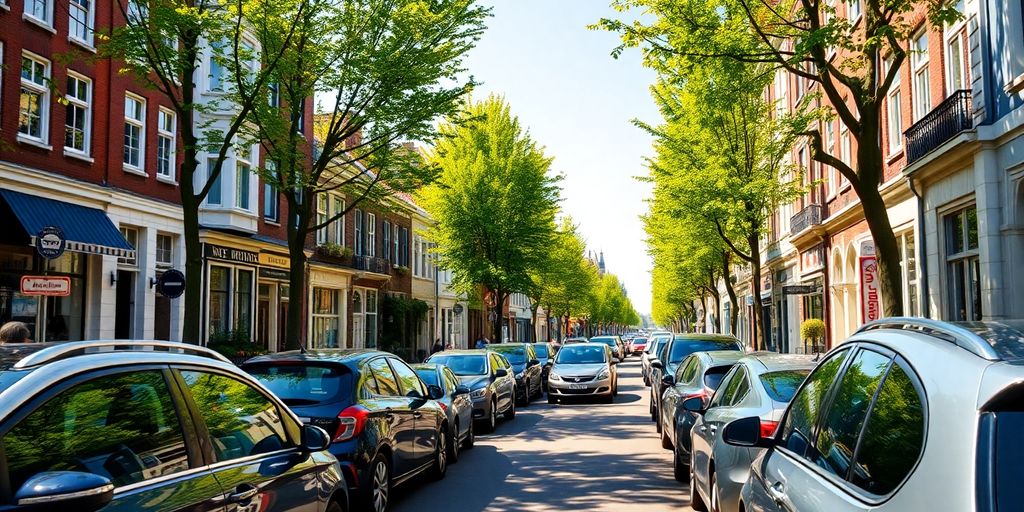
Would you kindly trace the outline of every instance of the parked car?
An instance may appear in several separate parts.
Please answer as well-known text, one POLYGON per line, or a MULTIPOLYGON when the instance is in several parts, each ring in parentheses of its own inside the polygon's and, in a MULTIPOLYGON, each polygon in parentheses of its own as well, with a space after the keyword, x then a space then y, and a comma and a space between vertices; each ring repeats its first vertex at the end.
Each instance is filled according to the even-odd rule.
POLYGON ((548 402, 552 404, 570 397, 601 397, 608 403, 612 402, 618 391, 616 361, 609 346, 602 343, 584 343, 565 346, 556 355, 549 377, 548 402))
POLYGON ((542 370, 542 375, 541 380, 543 391, 547 392, 548 375, 557 350, 553 343, 538 342, 533 344, 536 357, 540 362, 542 370))
POLYGON ((339 463, 327 450, 332 438, 322 428, 304 424, 279 398, 219 354, 200 346, 173 342, 120 340, 0 345, 0 431, 4 448, 0 460, 4 492, 0 493, 0 509, 90 511, 106 508, 120 510, 309 510, 339 512, 349 509, 346 486, 339 463))
POLYGON ((288 351, 250 358, 241 367, 266 386, 307 423, 321 427, 332 433, 330 451, 341 463, 351 493, 365 506, 379 512, 387 509, 391 488, 428 471, 436 478, 443 478, 447 472, 449 428, 445 412, 431 396, 439 396, 439 389, 430 390, 406 363, 393 354, 374 350, 356 349, 326 349, 310 351, 288 351))
POLYGON ((645 351, 647 344, 648 339, 644 337, 634 337, 630 342, 629 350, 631 354, 635 356, 640 355, 645 351))
POLYGON ((650 386, 650 364, 657 356, 669 341, 672 339, 673 335, 669 333, 655 333, 648 338, 648 344, 641 356, 641 373, 645 386, 650 386))
POLYGON ((543 369, 532 344, 528 343, 493 344, 489 349, 502 355, 511 365, 516 382, 517 400, 519 405, 526 406, 535 398, 540 398, 543 393, 543 386, 542 379, 543 369))
POLYGON ((612 352, 614 357, 620 362, 625 359, 625 351, 621 339, 617 336, 595 336, 590 339, 590 342, 595 343, 602 343, 608 345, 612 352))
POLYGON ((722 379, 745 354, 741 351, 733 350, 724 351, 696 352, 686 357, 678 366, 674 374, 667 374, 661 379, 666 387, 660 399, 659 409, 660 413, 659 417, 662 448, 673 449, 675 444, 680 444, 680 453, 689 454, 690 448, 689 432, 696 419, 696 414, 684 410, 678 406, 687 399, 698 397, 706 407, 712 395, 718 389, 722 379), (677 426, 684 435, 681 443, 677 440, 676 431, 677 426))
POLYGON ((423 363, 411 366, 423 382, 427 385, 428 389, 435 392, 439 390, 441 394, 432 396, 446 413, 449 431, 447 443, 449 454, 449 462, 454 463, 458 461, 461 448, 471 449, 475 443, 475 437, 473 415, 473 407, 469 388, 460 384, 457 376, 447 366, 436 364, 423 363), (431 386, 436 386, 436 390, 431 386))
POLYGON ((588 343, 590 340, 584 337, 570 337, 572 338, 567 338, 563 341, 563 345, 566 345, 582 343, 588 343))
POLYGON ((742 351, 742 343, 732 335, 686 333, 676 335, 665 345, 651 362, 649 379, 651 383, 650 406, 651 420, 655 422, 657 432, 661 433, 661 423, 659 419, 660 398, 665 391, 666 385, 663 381, 663 375, 674 375, 680 362, 693 352, 725 350, 742 351))
POLYGON ((847 341, 826 354, 797 391, 772 436, 757 415, 731 421, 720 431, 724 441, 732 445, 767 449, 752 464, 749 477, 740 492, 740 503, 745 511, 847 511, 968 510, 989 512, 1020 509, 1024 496, 1020 483, 1024 447, 1020 440, 1024 417, 1020 409, 1024 377, 1024 322, 977 322, 954 324, 918 318, 889 318, 866 324, 847 341))
POLYGON ((752 416, 759 416, 762 433, 769 437, 777 426, 787 405, 815 364, 813 356, 779 354, 768 352, 760 352, 742 357, 725 377, 709 403, 690 399, 682 403, 695 410, 688 413, 696 415, 696 422, 686 431, 680 426, 675 430, 674 473, 677 480, 689 482, 693 501, 704 503, 712 510, 723 512, 738 512, 740 491, 748 478, 751 463, 762 450, 756 447, 740 447, 727 444, 717 434, 725 424, 734 419, 752 416), (680 450, 684 440, 693 448, 687 452, 680 450))
POLYGON ((481 424, 485 432, 493 432, 496 427, 499 413, 507 420, 514 419, 516 411, 515 397, 516 393, 515 378, 511 370, 511 366, 501 355, 489 350, 469 349, 471 350, 451 350, 439 352, 430 356, 426 362, 447 365, 459 379, 459 383, 471 389, 470 395, 473 403, 473 419, 481 424))

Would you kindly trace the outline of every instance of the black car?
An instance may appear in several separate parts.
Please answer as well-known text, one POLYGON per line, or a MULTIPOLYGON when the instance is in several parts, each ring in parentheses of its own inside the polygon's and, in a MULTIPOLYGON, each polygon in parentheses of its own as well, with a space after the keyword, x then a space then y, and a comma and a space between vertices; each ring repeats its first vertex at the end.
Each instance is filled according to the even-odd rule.
POLYGON ((689 355, 696 352, 728 350, 743 351, 742 344, 737 338, 730 335, 690 333, 686 334, 678 334, 668 341, 650 364, 650 371, 651 397, 650 404, 651 420, 656 422, 656 430, 660 434, 662 424, 659 420, 659 404, 667 385, 663 380, 663 375, 675 375, 679 363, 689 355))
POLYGON ((443 391, 443 395, 434 398, 446 413, 449 427, 449 437, 448 441, 449 459, 451 463, 457 462, 461 446, 469 449, 474 446, 475 440, 473 413, 473 407, 469 388, 460 384, 457 377, 447 366, 429 363, 424 363, 411 366, 428 387, 435 386, 443 391))
POLYGON ((542 370, 542 376, 541 380, 544 393, 547 391, 548 376, 555 356, 557 352, 557 348, 553 343, 547 342, 532 343, 537 358, 540 362, 542 370))
POLYGON ((528 405, 533 399, 538 398, 543 394, 543 369, 532 344, 526 343, 507 343, 490 345, 489 349, 502 355, 511 364, 516 381, 516 399, 520 405, 528 405))
POLYGON ((511 366, 503 356, 489 350, 470 349, 468 350, 448 350, 432 354, 426 362, 446 365, 455 373, 461 384, 467 386, 471 391, 470 395, 473 403, 473 419, 480 422, 485 432, 491 432, 497 427, 497 415, 501 414, 507 420, 514 419, 516 411, 515 407, 516 385, 511 366))
POLYGON ((430 396, 441 396, 441 389, 429 389, 409 366, 393 354, 372 350, 335 349, 303 352, 292 351, 251 358, 241 367, 264 384, 307 423, 322 427, 330 434, 333 441, 329 449, 338 459, 353 497, 375 512, 387 510, 391 488, 429 470, 435 478, 443 478, 447 472, 448 455, 447 442, 449 429, 445 412, 430 396))

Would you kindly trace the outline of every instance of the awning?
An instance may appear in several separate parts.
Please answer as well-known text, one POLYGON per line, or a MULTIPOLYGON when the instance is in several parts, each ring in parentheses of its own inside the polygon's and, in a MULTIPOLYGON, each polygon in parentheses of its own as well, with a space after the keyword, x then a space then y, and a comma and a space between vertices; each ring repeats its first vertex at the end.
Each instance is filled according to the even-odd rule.
POLYGON ((7 204, 30 238, 32 247, 36 242, 36 236, 44 227, 55 226, 61 229, 66 239, 66 250, 81 253, 108 255, 127 258, 135 258, 135 250, 125 239, 119 230, 102 210, 8 190, 0 190, 0 196, 7 204))

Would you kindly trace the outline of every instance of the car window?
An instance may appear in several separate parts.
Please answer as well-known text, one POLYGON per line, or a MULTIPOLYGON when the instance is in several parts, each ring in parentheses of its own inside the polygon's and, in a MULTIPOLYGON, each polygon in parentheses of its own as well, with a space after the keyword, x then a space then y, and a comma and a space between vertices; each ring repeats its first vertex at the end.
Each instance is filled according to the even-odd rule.
POLYGON ((458 386, 458 380, 454 373, 449 368, 445 367, 442 370, 445 378, 446 386, 446 391, 450 393, 454 391, 458 386))
POLYGON ((423 383, 429 386, 431 385, 438 386, 443 388, 443 381, 439 381, 437 371, 433 368, 423 368, 421 369, 416 369, 415 372, 419 376, 423 383))
POLYGON ((728 404, 731 406, 735 406, 743 402, 749 393, 750 387, 747 370, 742 366, 736 371, 734 380, 737 384, 734 391, 730 394, 728 404))
POLYGON ((716 390, 720 385, 726 373, 730 370, 733 365, 731 363, 726 365, 721 365, 708 368, 704 373, 703 379, 705 387, 712 390, 716 390))
POLYGON ((697 372, 697 368, 699 364, 696 357, 690 357, 678 366, 675 377, 675 382, 680 383, 691 384, 697 372))
POLYGON ((398 383, 393 371, 387 363, 386 358, 380 357, 369 362, 368 365, 374 376, 377 382, 377 386, 380 395, 387 396, 401 396, 398 383))
POLYGON ((345 367, 318 365, 294 364, 281 365, 275 364, 246 365, 245 370, 258 380, 287 405, 291 406, 302 405, 316 405, 330 403, 350 404, 355 380, 349 370, 345 367))
POLYGON ((30 477, 43 471, 83 471, 108 477, 116 487, 187 470, 189 466, 182 429, 163 374, 158 371, 143 371, 100 377, 72 387, 51 398, 12 428, 2 439, 12 491, 16 491, 30 477))
POLYGON ((809 370, 781 370, 772 372, 765 373, 759 376, 759 380, 771 399, 777 402, 788 403, 792 398, 799 386, 809 374, 809 370))
POLYGON ((511 365, 507 358, 502 354, 498 354, 494 356, 498 359, 501 368, 510 369, 511 365))
POLYGON ((363 378, 363 383, 361 389, 362 398, 368 399, 373 397, 375 395, 379 395, 380 393, 376 380, 371 372, 365 372, 365 376, 363 378))
POLYGON ((788 411, 781 429, 780 444, 800 456, 805 456, 809 443, 812 438, 812 430, 826 394, 836 377, 849 351, 845 349, 834 353, 822 362, 812 373, 795 397, 788 411))
POLYGON ((909 474, 919 459, 923 447, 925 428, 925 415, 922 397, 913 381, 910 372, 901 359, 893 365, 885 378, 871 411, 856 457, 856 462, 849 479, 853 484, 875 495, 885 495, 893 491, 909 474))
POLYGON ((490 370, 492 375, 496 373, 502 366, 500 362, 496 356, 492 354, 489 358, 490 370))
POLYGON ((727 375, 719 389, 713 397, 710 407, 716 407, 730 404, 732 398, 735 394, 736 390, 740 385, 743 377, 737 369, 727 375))
POLYGON ((535 346, 535 355, 539 358, 548 358, 549 354, 548 347, 544 344, 535 346))
POLYGON ((840 379, 832 402, 819 431, 814 450, 809 451, 810 459, 821 468, 828 472, 845 479, 849 471, 857 441, 864 423, 868 408, 891 360, 889 356, 868 350, 860 350, 840 379))
POLYGON ((213 445, 216 461, 224 461, 284 449, 294 446, 288 440, 278 407, 265 395, 249 384, 233 378, 217 374, 195 371, 182 371, 181 375, 204 421, 213 445))
POLYGON ((414 371, 403 362, 395 358, 388 358, 401 387, 401 392, 404 396, 412 398, 423 398, 429 396, 426 391, 421 380, 414 371))

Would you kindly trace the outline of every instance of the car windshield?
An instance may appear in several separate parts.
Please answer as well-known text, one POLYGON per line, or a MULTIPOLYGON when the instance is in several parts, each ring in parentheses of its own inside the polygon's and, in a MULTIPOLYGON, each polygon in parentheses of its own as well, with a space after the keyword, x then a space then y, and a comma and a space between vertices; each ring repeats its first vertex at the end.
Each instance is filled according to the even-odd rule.
POLYGON ((453 355, 434 355, 429 358, 427 362, 446 365, 458 376, 464 376, 483 375, 487 374, 487 369, 486 356, 482 355, 453 355))
POLYGON ((312 405, 351 401, 353 381, 352 374, 346 369, 335 366, 305 365, 301 364, 274 365, 258 365, 246 366, 244 369, 268 388, 286 404, 291 406, 312 405))
POLYGON ((615 338, 607 337, 596 337, 591 339, 591 342, 602 343, 614 349, 617 345, 615 338))
POLYGON ((549 357, 548 346, 543 344, 533 345, 538 358, 544 359, 549 357))
POLYGON ((787 370, 765 373, 760 376, 760 380, 771 399, 778 402, 787 403, 791 401, 797 389, 809 374, 810 370, 787 370))
POLYGON ((501 354, 508 360, 510 364, 517 365, 526 363, 526 355, 524 347, 504 347, 491 345, 490 349, 501 354))
POLYGON ((726 350, 740 350, 740 346, 738 342, 734 341, 696 340, 682 338, 677 340, 672 344, 671 351, 669 355, 669 363, 677 363, 683 360, 687 356, 693 353, 698 352, 726 350))
POLYGON ((440 384, 438 384, 437 372, 434 368, 417 368, 415 371, 424 383, 429 386, 432 385, 436 386, 440 384))
POLYGON ((658 339, 655 344, 652 341, 651 348, 652 346, 650 353, 657 357, 662 352, 664 348, 667 344, 669 340, 667 339, 658 339))
POLYGON ((606 349, 603 347, 590 345, 592 346, 572 346, 566 347, 559 351, 555 361, 556 364, 594 364, 606 362, 606 349))

